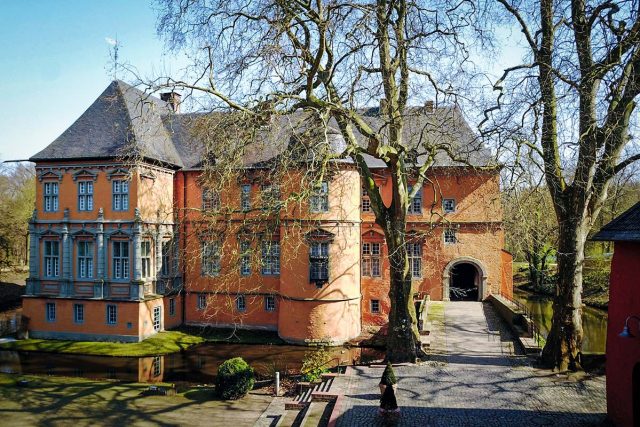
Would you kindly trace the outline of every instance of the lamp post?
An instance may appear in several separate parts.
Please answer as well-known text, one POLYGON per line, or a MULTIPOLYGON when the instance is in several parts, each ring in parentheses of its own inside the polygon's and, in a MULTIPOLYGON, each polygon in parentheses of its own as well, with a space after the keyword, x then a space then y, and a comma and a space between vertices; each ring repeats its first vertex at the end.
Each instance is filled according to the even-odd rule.
POLYGON ((635 337, 630 331, 628 323, 629 323, 629 320, 633 319, 637 321, 638 322, 638 326, 640 329, 640 317, 635 315, 631 315, 626 318, 623 330, 619 335, 619 337, 624 338, 633 338, 635 337))

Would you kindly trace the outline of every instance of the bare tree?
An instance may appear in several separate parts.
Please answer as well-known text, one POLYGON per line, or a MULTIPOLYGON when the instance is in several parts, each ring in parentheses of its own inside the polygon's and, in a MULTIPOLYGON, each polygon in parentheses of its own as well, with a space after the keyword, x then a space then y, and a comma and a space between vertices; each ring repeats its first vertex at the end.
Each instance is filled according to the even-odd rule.
MULTIPOLYGON (((475 19, 481 18, 474 2, 441 0, 426 3, 403 0, 351 1, 216 0, 208 1, 162 0, 158 32, 165 37, 170 48, 189 52, 193 61, 188 72, 192 79, 157 79, 152 86, 174 87, 191 92, 193 100, 211 108, 230 108, 252 125, 239 127, 259 130, 259 122, 304 111, 317 123, 325 124, 322 141, 327 139, 327 132, 339 135, 342 146, 336 154, 320 153, 304 144, 306 154, 313 152, 319 166, 308 181, 311 192, 328 169, 331 162, 350 157, 361 176, 376 219, 386 238, 391 268, 389 330, 387 341, 387 358, 392 361, 414 361, 421 355, 406 243, 406 217, 409 204, 427 179, 427 172, 441 154, 462 162, 479 147, 469 140, 464 147, 456 146, 456 138, 449 134, 451 127, 436 118, 426 129, 407 129, 407 115, 425 113, 410 106, 410 101, 423 104, 427 98, 454 104, 457 98, 453 88, 466 76, 465 66, 472 44, 463 42, 466 32, 474 35, 466 39, 478 43, 486 39, 484 33, 476 33, 475 19), (366 159, 369 155, 385 164, 392 184, 392 201, 386 206, 366 159), (361 107, 373 103, 380 106, 380 121, 375 123, 366 118, 361 107), (420 143, 407 144, 408 134, 420 143)), ((218 165, 227 154, 218 149, 215 155, 218 165)), ((244 149, 234 145, 233 153, 243 153, 244 149)))
POLYGON ((537 2, 498 0, 509 22, 521 30, 527 51, 527 63, 508 68, 494 87, 500 91, 499 106, 487 112, 498 126, 508 124, 509 133, 519 132, 521 148, 539 161, 552 201, 559 227, 558 238, 558 279, 554 304, 553 324, 542 355, 545 362, 561 370, 580 368, 579 355, 583 335, 581 319, 582 308, 581 293, 585 240, 600 213, 613 177, 640 157, 637 143, 633 141, 629 131, 637 124, 636 104, 640 90, 640 1, 541 0, 537 2))

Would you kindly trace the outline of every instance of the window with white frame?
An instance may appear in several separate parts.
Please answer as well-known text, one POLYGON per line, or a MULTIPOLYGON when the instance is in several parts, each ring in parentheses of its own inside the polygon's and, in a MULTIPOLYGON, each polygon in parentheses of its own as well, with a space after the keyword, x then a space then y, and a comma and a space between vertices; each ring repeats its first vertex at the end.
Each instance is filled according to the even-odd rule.
POLYGON ((446 213, 450 213, 455 212, 456 205, 455 200, 456 199, 449 198, 445 198, 447 199, 443 199, 443 211, 446 213))
MULTIPOLYGON (((409 202, 408 211, 409 214, 422 214, 422 188, 420 188, 415 195, 409 202)), ((409 194, 413 191, 413 187, 409 185, 408 190, 409 194)))
POLYGON ((46 320, 49 322, 54 322, 56 319, 56 303, 50 302, 46 304, 46 320))
POLYGON ((202 243, 201 261, 202 265, 202 276, 217 276, 220 271, 220 246, 218 242, 214 241, 206 241, 202 243))
POLYGON ((170 298, 169 301, 169 314, 170 316, 174 316, 176 311, 176 307, 175 298, 170 298))
POLYGON ((93 211, 93 189, 94 191, 93 181, 78 181, 78 211, 93 211))
POLYGON ((84 321, 84 304, 74 304, 73 308, 74 318, 74 323, 83 323, 84 321))
POLYGON ((203 189, 202 198, 202 209, 205 211, 216 211, 220 210, 221 201, 220 200, 220 195, 217 191, 210 189, 203 189))
POLYGON ((318 187, 314 188, 312 194, 310 198, 310 212, 315 213, 328 212, 329 208, 328 197, 328 182, 322 182, 318 187))
POLYGON ((142 278, 147 278, 151 277, 151 242, 147 240, 141 241, 141 268, 142 266, 141 275, 142 278))
POLYGON ((205 294, 198 294, 197 297, 197 309, 199 310, 203 310, 206 308, 207 304, 207 299, 205 294))
POLYGON ((129 278, 129 241, 114 241, 112 246, 113 250, 112 254, 113 276, 114 279, 125 279, 129 278))
POLYGON ((60 273, 60 264, 59 241, 44 241, 44 272, 46 277, 58 277, 60 273))
POLYGON ((93 278, 93 242, 85 241, 79 241, 77 244, 77 256, 78 274, 78 278, 84 279, 88 279, 93 278))
POLYGON ((407 243, 407 250, 410 268, 412 278, 418 278, 422 277, 422 245, 419 243, 407 243))
POLYGON ((329 242, 310 242, 310 249, 309 259, 310 267, 310 281, 319 284, 327 282, 329 274, 329 242))
POLYGON ((262 275, 280 275, 280 245, 279 241, 271 240, 263 240, 261 243, 261 271, 262 275))
POLYGON ((380 301, 376 299, 372 299, 371 302, 370 306, 371 308, 371 313, 380 313, 380 301))
POLYGON ((444 243, 447 244, 453 244, 457 243, 456 229, 448 228, 444 230, 444 243))
POLYGON ((236 307, 238 311, 243 312, 246 310, 246 300, 244 295, 237 295, 236 298, 236 307))
POLYGON ((161 327, 161 306, 155 306, 153 309, 153 327, 154 331, 160 331, 161 327))
POLYGON ((54 212, 58 211, 59 203, 58 194, 59 190, 59 186, 58 182, 44 182, 44 212, 54 212))
POLYGON ((247 211, 251 209, 251 202, 250 198, 251 192, 251 185, 249 184, 243 184, 241 187, 241 208, 243 211, 247 211))
POLYGON ((276 305, 275 296, 271 295, 267 295, 264 300, 265 304, 265 310, 269 312, 272 312, 276 310, 276 305))
POLYGON ((250 242, 245 240, 240 242, 240 274, 243 276, 249 276, 251 273, 251 253, 250 242))
POLYGON ((381 274, 380 263, 381 246, 380 243, 372 243, 368 242, 362 244, 362 275, 370 277, 380 277, 381 274))
POLYGON ((160 356, 155 356, 152 363, 153 367, 153 376, 156 377, 160 376, 162 372, 162 357, 160 356))
POLYGON ((117 306, 113 304, 109 304, 107 305, 106 306, 106 318, 107 324, 108 324, 112 325, 117 323, 117 306))
POLYGON ((112 183, 113 205, 113 211, 127 211, 129 206, 129 184, 128 180, 113 180, 112 183))

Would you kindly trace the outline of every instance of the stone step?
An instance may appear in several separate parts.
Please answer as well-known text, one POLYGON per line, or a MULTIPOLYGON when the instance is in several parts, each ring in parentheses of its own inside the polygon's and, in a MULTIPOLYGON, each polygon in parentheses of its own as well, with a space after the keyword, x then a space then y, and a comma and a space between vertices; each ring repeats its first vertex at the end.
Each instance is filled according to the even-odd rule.
POLYGON ((520 342, 522 345, 524 349, 526 354, 533 354, 538 353, 540 352, 542 348, 540 347, 535 339, 531 337, 519 337, 520 342))
POLYGON ((309 404, 305 402, 296 401, 292 401, 290 402, 286 402, 285 405, 285 410, 290 411, 290 410, 297 411, 304 409, 309 404))
POLYGON ((323 415, 327 407, 328 402, 320 401, 313 401, 308 407, 300 424, 301 427, 318 427, 320 424, 323 415))
POLYGON ((339 394, 328 392, 324 392, 316 391, 311 394, 311 401, 314 402, 318 401, 321 402, 326 402, 331 401, 337 399, 338 395, 339 394))

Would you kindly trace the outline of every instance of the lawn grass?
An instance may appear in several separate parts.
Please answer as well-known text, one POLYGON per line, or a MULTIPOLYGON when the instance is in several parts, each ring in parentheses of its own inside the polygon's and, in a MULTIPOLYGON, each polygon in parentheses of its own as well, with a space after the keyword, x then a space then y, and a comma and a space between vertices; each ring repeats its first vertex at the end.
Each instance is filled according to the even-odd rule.
POLYGON ((0 350, 30 351, 43 352, 122 357, 142 357, 168 354, 185 350, 192 346, 208 342, 255 344, 285 344, 275 332, 187 327, 186 327, 178 330, 164 331, 139 343, 98 342, 34 339, 19 340, 0 344, 0 350))
POLYGON ((2 424, 14 426, 29 425, 64 426, 127 425, 199 425, 206 419, 219 425, 252 426, 269 404, 272 397, 260 390, 252 392, 245 397, 236 401, 223 401, 216 399, 211 387, 191 387, 181 391, 175 396, 147 396, 144 392, 150 384, 103 381, 66 377, 0 374, 0 411, 2 415, 2 424), (28 384, 23 387, 16 386, 19 380, 27 380, 28 384))

